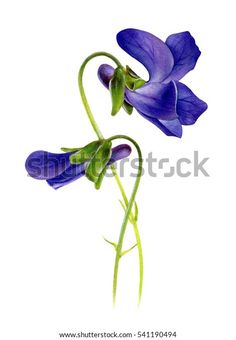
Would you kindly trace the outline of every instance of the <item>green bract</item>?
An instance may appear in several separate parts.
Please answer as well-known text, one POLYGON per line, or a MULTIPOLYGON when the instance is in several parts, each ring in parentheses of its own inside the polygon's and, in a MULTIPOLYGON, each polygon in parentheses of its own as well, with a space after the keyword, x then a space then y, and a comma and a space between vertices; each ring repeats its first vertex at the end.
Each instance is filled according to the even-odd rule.
POLYGON ((85 172, 88 179, 95 183, 95 186, 97 189, 100 188, 101 183, 103 178, 105 174, 106 166, 109 161, 111 157, 112 151, 111 149, 112 145, 111 141, 108 141, 104 140, 100 146, 96 151, 94 155, 90 160, 87 167, 85 172))
POLYGON ((141 78, 128 66, 126 66, 126 71, 125 82, 127 87, 132 90, 136 90, 144 85, 146 82, 141 78))
POLYGON ((133 110, 133 106, 129 104, 129 103, 124 100, 123 105, 122 106, 125 111, 130 115, 132 114, 133 110))
POLYGON ((95 187, 96 189, 100 189, 102 182, 106 172, 106 166, 100 174, 96 182, 95 183, 95 187))
POLYGON ((102 142, 103 141, 93 141, 82 148, 76 153, 70 156, 70 163, 73 164, 79 164, 90 160, 95 154, 98 148, 101 146, 102 142))
POLYGON ((61 147, 61 150, 64 152, 73 152, 81 150, 81 148, 73 148, 61 147))
POLYGON ((125 85, 125 78, 124 71, 122 67, 117 67, 114 72, 114 74, 111 80, 109 85, 111 94, 112 104, 112 111, 111 113, 113 117, 118 111, 119 111, 122 106, 124 101, 125 85))
POLYGON ((102 181, 105 175, 107 163, 108 163, 111 157, 112 153, 112 142, 105 140, 97 140, 99 141, 94 141, 88 144, 84 147, 79 149, 75 149, 63 148, 63 150, 73 151, 78 150, 78 151, 70 156, 70 163, 74 165, 83 163, 87 162, 85 173, 86 177, 91 181, 95 183, 95 188, 98 189, 100 188, 102 181))

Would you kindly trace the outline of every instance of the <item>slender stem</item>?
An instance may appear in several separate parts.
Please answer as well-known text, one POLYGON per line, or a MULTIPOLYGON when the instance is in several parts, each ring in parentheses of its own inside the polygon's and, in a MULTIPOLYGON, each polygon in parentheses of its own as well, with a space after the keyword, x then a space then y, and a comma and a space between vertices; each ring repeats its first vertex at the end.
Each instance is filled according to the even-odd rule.
MULTIPOLYGON (((139 258, 139 287, 138 304, 139 306, 141 299, 142 295, 143 281, 143 272, 144 268, 143 261, 143 256, 142 245, 140 236, 137 223, 133 214, 131 210, 130 215, 133 227, 137 245, 139 258)), ((119 177, 116 172, 116 170, 114 166, 110 167, 113 173, 115 179, 120 190, 122 197, 127 209, 128 204, 128 200, 122 184, 119 177)))
MULTIPOLYGON (((82 101, 86 111, 87 115, 92 126, 96 134, 99 139, 104 139, 103 135, 93 115, 88 102, 87 98, 85 94, 83 83, 83 76, 85 68, 88 62, 92 59, 99 56, 104 56, 109 58, 114 61, 117 66, 122 66, 118 59, 112 55, 106 52, 97 52, 92 54, 84 60, 79 71, 78 78, 78 84, 82 101)), ((133 201, 130 207, 128 214, 126 210, 125 216, 131 217, 133 227, 137 245, 139 256, 139 303, 141 298, 142 293, 143 277, 143 260, 142 247, 139 233, 137 223, 132 212, 133 201)), ((128 199, 122 184, 114 166, 112 164, 111 169, 120 191, 125 204, 128 210, 129 204, 128 199)), ((118 273, 119 259, 116 253, 116 280, 112 280, 114 281, 117 288, 117 277, 118 273)), ((128 220, 127 221, 124 228, 123 225, 125 220, 124 219, 122 226, 124 229, 124 233, 128 220)), ((123 234, 121 245, 121 249, 122 246, 124 235, 123 234)), ((113 302, 114 300, 114 287, 113 290, 113 302)), ((136 191, 134 196, 135 198, 136 191)), ((122 251, 122 249, 119 250, 122 251)))
POLYGON ((90 56, 85 59, 79 71, 78 78, 78 84, 81 96, 82 101, 86 111, 91 124, 93 128, 99 139, 103 139, 103 136, 95 120, 87 100, 84 89, 83 84, 83 76, 84 70, 88 62, 92 59, 99 56, 105 56, 111 59, 115 62, 117 66, 121 66, 121 63, 112 55, 106 52, 97 52, 90 55, 90 56))
MULTIPOLYGON (((116 254, 114 270, 113 281, 113 304, 115 305, 116 301, 117 285, 119 262, 121 257, 123 242, 127 224, 129 219, 129 216, 132 210, 132 207, 135 201, 135 197, 138 189, 142 173, 142 165, 143 163, 141 150, 137 142, 128 136, 122 135, 115 135, 107 140, 113 140, 122 138, 127 140, 131 142, 135 147, 137 151, 138 155, 139 162, 137 175, 133 190, 128 204, 122 224, 120 232, 119 239, 116 250, 116 254)), ((140 274, 139 297, 139 303, 140 301, 142 292, 143 272, 143 264, 142 249, 141 242, 137 226, 137 223, 135 227, 134 227, 137 244, 139 252, 140 268, 140 274)))
MULTIPOLYGON (((139 293, 138 304, 140 304, 142 294, 143 282, 143 268, 144 270, 143 261, 143 256, 142 245, 140 236, 137 223, 134 216, 132 212, 131 211, 130 215, 132 222, 133 227, 137 245, 139 258, 139 271, 140 275, 139 280, 139 293)), ((121 193, 125 204, 127 209, 128 204, 128 200, 122 184, 119 177, 116 172, 116 170, 114 166, 109 167, 112 169, 113 174, 121 193)))
POLYGON ((140 274, 139 287, 138 304, 139 305, 141 301, 142 294, 143 282, 143 268, 144 270, 143 261, 143 256, 142 245, 140 236, 137 224, 134 220, 133 226, 134 232, 135 234, 138 251, 139 257, 139 276, 140 274))

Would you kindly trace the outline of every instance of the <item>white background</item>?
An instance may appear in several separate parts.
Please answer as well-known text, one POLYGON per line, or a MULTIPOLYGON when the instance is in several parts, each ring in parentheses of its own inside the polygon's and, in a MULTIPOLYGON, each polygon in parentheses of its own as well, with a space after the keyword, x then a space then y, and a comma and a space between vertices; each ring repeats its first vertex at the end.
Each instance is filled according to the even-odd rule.
MULTIPOLYGON (((0 235, 1 287, 0 292, 1 324, 0 338, 5 340, 21 339, 48 340, 59 339, 58 332, 99 331, 143 331, 168 330, 177 332, 179 340, 235 339, 235 209, 235 102, 236 90, 234 85, 236 52, 235 46, 233 1, 136 1, 60 1, 12 1, 1 1, 0 10, 1 53, 0 57, 1 167, 1 226, 0 235), (112 53, 142 76, 147 77, 145 69, 118 47, 115 37, 118 31, 128 27, 144 29, 165 40, 168 35, 187 30, 194 36, 202 54, 194 71, 190 72, 183 80, 199 97, 208 103, 209 108, 194 126, 185 127, 182 140, 167 137, 153 125, 134 112, 131 118, 122 111, 114 118, 110 118, 110 99, 108 93, 97 80, 96 71, 100 63, 108 61, 104 58, 91 62, 86 71, 85 83, 94 113, 105 136, 120 133, 128 134, 139 142, 145 155, 152 151, 155 158, 169 157, 173 165, 179 157, 193 157, 193 151, 198 150, 201 157, 211 157, 206 166, 210 176, 165 178, 161 171, 156 178, 143 176, 137 199, 140 207, 139 225, 144 247, 145 273, 143 297, 140 309, 136 308, 138 271, 136 250, 122 259, 119 282, 117 310, 112 310, 111 293, 114 250, 101 239, 103 235, 115 241, 118 236, 123 214, 118 201, 120 195, 113 179, 106 179, 100 191, 95 191, 92 184, 84 178, 55 192, 45 183, 28 177, 24 167, 25 160, 30 152, 40 149, 57 152, 61 146, 81 146, 96 138, 84 112, 77 88, 77 72, 84 58, 94 51, 104 50, 112 53)), ((128 226, 127 246, 133 243, 132 228, 128 226)), ((132 179, 128 176, 123 180, 130 191, 132 179)))

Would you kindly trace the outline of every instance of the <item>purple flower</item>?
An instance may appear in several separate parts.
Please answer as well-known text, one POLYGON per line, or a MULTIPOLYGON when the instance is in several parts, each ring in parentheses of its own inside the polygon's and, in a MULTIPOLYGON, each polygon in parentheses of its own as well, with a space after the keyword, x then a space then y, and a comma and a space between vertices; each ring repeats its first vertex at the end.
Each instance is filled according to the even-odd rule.
MULTIPOLYGON (((117 34, 117 41, 120 47, 133 57, 143 64, 149 72, 149 79, 147 83, 134 91, 126 86, 125 95, 125 101, 134 107, 145 118, 154 124, 163 131, 166 135, 180 137, 182 136, 182 125, 189 125, 194 124, 199 117, 207 108, 207 104, 196 96, 188 87, 179 81, 182 77, 195 67, 197 60, 201 53, 196 44, 194 39, 188 31, 170 35, 167 39, 165 43, 153 35, 147 32, 135 29, 125 29, 117 34)), ((114 70, 110 65, 104 64, 99 67, 98 74, 100 81, 107 87, 109 87, 109 82, 113 76, 114 70)))
MULTIPOLYGON (((25 166, 27 171, 30 176, 36 179, 42 180, 46 180, 49 185, 56 189, 68 184, 85 175, 85 173, 87 162, 75 165, 71 165, 69 157, 75 152, 69 152, 57 154, 44 151, 35 151, 29 155, 26 161, 25 166)), ((110 165, 115 162, 129 156, 131 152, 131 146, 124 144, 122 144, 117 146, 112 149, 112 155, 107 165, 110 165)))

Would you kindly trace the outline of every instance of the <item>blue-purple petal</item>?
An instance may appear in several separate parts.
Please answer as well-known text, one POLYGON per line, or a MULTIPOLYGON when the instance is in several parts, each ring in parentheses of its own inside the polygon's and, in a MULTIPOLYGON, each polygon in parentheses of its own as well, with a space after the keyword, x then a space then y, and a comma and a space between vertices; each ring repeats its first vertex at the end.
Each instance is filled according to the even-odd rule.
POLYGON ((119 160, 126 158, 131 154, 132 150, 130 146, 126 144, 121 144, 112 148, 112 155, 108 163, 108 165, 110 165, 119 160))
POLYGON ((107 64, 101 64, 98 70, 98 77, 102 84, 108 89, 109 89, 109 83, 113 76, 114 72, 114 68, 111 66, 107 64))
POLYGON ((178 119, 173 119, 175 120, 167 121, 163 120, 159 120, 159 121, 161 125, 167 132, 166 134, 169 134, 169 136, 174 136, 180 138, 182 137, 182 126, 179 121, 178 119))
POLYGON ((61 154, 52 153, 40 150, 41 151, 36 151, 30 154, 26 160, 25 167, 29 175, 34 178, 43 180, 52 178, 57 176, 64 172, 70 165, 69 156, 73 153, 59 153, 61 154))
POLYGON ((207 104, 196 96, 187 86, 179 82, 176 82, 177 91, 178 95, 177 106, 177 113, 179 117, 180 123, 184 125, 190 125, 194 124, 199 117, 207 108, 207 104))
POLYGON ((85 175, 85 173, 86 163, 80 163, 82 164, 75 165, 71 165, 62 173, 60 175, 53 178, 47 180, 47 183, 52 187, 55 189, 57 189, 74 181, 85 175))
POLYGON ((133 91, 126 89, 126 100, 139 111, 150 117, 157 119, 172 120, 177 118, 176 107, 177 96, 176 87, 174 82, 170 82, 169 84, 163 84, 155 82, 150 82, 137 90, 133 91))
POLYGON ((167 38, 166 43, 173 55, 174 59, 174 65, 170 75, 163 81, 168 82, 171 80, 179 80, 187 73, 194 68, 197 61, 201 53, 193 38, 190 33, 186 31, 187 32, 183 32, 171 35, 167 38))
POLYGON ((146 119, 155 125, 164 133, 168 136, 172 136, 180 138, 182 137, 182 126, 179 121, 178 119, 170 120, 172 121, 159 120, 155 118, 148 116, 143 113, 139 111, 138 111, 140 115, 141 115, 146 119))
POLYGON ((148 71, 150 76, 150 81, 160 82, 167 77, 170 73, 174 65, 174 61, 173 56, 169 48, 165 43, 155 36, 147 32, 141 30, 135 29, 125 29, 117 34, 117 41, 120 47, 124 50, 130 55, 144 65, 148 71))

